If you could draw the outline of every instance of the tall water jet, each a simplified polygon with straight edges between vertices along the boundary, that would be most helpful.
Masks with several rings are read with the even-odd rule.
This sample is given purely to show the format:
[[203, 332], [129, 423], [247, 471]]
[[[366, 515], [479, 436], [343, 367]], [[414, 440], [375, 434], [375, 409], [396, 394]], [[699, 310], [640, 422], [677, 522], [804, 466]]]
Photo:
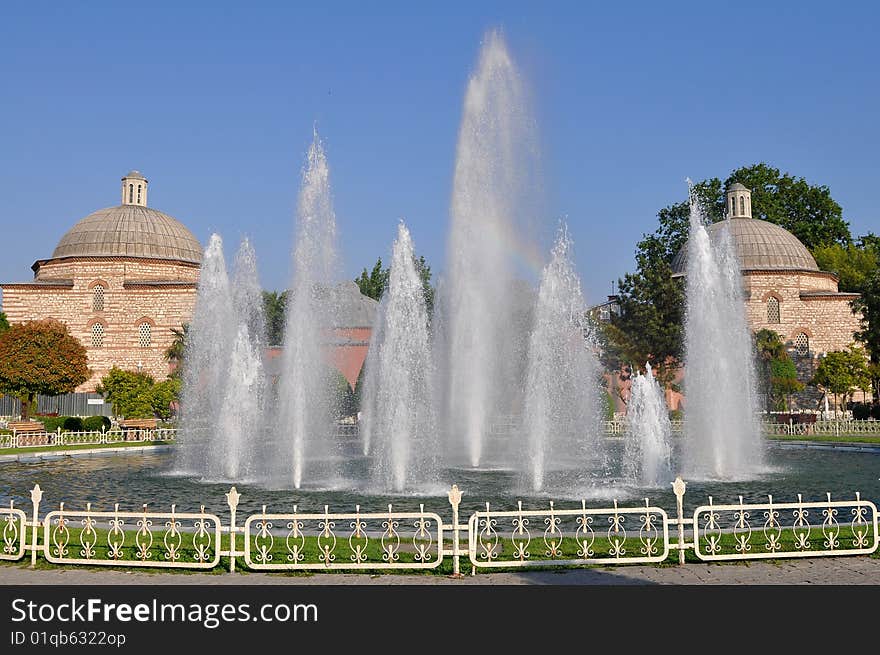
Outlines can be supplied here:
[[366, 375], [364, 394], [367, 401], [364, 417], [364, 426], [372, 459], [372, 482], [383, 490], [398, 492], [435, 481], [437, 472], [435, 428], [432, 385], [433, 370], [428, 329], [428, 319], [422, 282], [415, 264], [413, 244], [407, 227], [401, 221], [393, 248], [388, 283], [383, 295], [376, 321], [376, 329], [370, 344], [371, 360]]
[[578, 478], [590, 472], [595, 459], [598, 440], [598, 391], [599, 365], [584, 334], [590, 335], [584, 314], [584, 302], [580, 282], [572, 260], [572, 244], [564, 224], [560, 228], [550, 261], [543, 270], [535, 309], [534, 324], [529, 343], [523, 432], [526, 457], [522, 459], [533, 491], [543, 490], [547, 472], [563, 468], [577, 471]]
[[260, 471], [255, 470], [255, 464], [262, 459], [258, 450], [263, 442], [265, 396], [267, 383], [262, 355], [266, 340], [266, 325], [254, 250], [247, 238], [242, 241], [236, 256], [232, 288], [236, 328], [227, 335], [231, 342], [227, 343], [227, 377], [224, 398], [219, 416], [212, 457], [219, 459], [217, 469], [221, 469], [226, 479], [237, 480], [258, 475]]
[[646, 373], [633, 376], [627, 411], [627, 430], [625, 438], [624, 473], [628, 478], [645, 486], [654, 487], [667, 485], [670, 480], [671, 468], [671, 424], [663, 390], [655, 378], [650, 363], [645, 363]]
[[211, 477], [223, 474], [221, 457], [213, 443], [217, 433], [217, 418], [223, 409], [224, 393], [228, 379], [228, 349], [236, 322], [232, 304], [232, 298], [223, 250], [222, 237], [213, 233], [204, 252], [194, 313], [188, 329], [183, 364], [183, 376], [180, 409], [180, 443], [176, 451], [176, 469], [180, 472]]
[[683, 445], [684, 473], [693, 479], [742, 479], [754, 476], [763, 467], [764, 455], [757, 409], [752, 340], [747, 321], [742, 278], [728, 222], [711, 239], [706, 227], [708, 219], [692, 187], [690, 193], [690, 228], [687, 249], [685, 347], [685, 441]]
[[[478, 466], [486, 455], [486, 433], [493, 421], [517, 408], [520, 400], [509, 392], [518, 386], [512, 375], [511, 363], [523, 360], [511, 351], [521, 341], [513, 331], [517, 330], [514, 252], [523, 248], [522, 227], [526, 215], [535, 207], [535, 194], [530, 192], [535, 180], [535, 140], [522, 81], [499, 32], [489, 32], [483, 44], [476, 71], [468, 82], [458, 140], [451, 205], [451, 227], [448, 245], [447, 273], [438, 307], [444, 332], [437, 342], [442, 344], [441, 369], [444, 427], [449, 439], [448, 450], [471, 466]], [[509, 444], [502, 444], [500, 455], [511, 455]]]
[[[327, 334], [335, 323], [332, 296], [328, 293], [336, 279], [336, 222], [330, 190], [328, 165], [322, 143], [316, 131], [309, 150], [298, 201], [296, 234], [292, 265], [293, 273], [288, 299], [280, 387], [278, 396], [279, 418], [272, 460], [273, 466], [272, 482], [276, 484], [291, 484], [298, 489], [303, 484], [308, 468], [329, 457], [334, 451], [331, 430], [333, 424], [334, 390], [330, 367], [325, 361], [323, 349]], [[317, 481], [320, 474], [312, 469], [310, 482]]]

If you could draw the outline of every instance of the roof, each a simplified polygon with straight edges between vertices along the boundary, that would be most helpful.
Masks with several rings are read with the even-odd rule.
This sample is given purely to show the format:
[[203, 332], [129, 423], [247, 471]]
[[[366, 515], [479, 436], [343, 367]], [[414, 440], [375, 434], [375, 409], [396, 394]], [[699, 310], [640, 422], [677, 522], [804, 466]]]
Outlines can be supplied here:
[[131, 170], [123, 179], [127, 178], [146, 179], [140, 172], [136, 170]]
[[193, 234], [181, 223], [174, 218], [157, 210], [145, 206], [125, 204], [96, 211], [79, 221], [61, 238], [52, 255], [52, 259], [67, 257], [99, 257], [120, 256], [165, 259], [196, 263], [201, 261], [202, 247]]
[[[725, 225], [729, 225], [730, 233], [734, 241], [741, 270], [775, 270], [820, 271], [813, 257], [804, 245], [792, 234], [780, 226], [766, 221], [750, 218], [732, 218], [707, 227], [711, 238], [715, 240]], [[675, 256], [672, 265], [674, 275], [680, 276], [685, 273], [687, 262], [687, 243]]]
[[738, 182], [731, 184], [727, 191], [749, 191], [749, 189], [742, 184]]

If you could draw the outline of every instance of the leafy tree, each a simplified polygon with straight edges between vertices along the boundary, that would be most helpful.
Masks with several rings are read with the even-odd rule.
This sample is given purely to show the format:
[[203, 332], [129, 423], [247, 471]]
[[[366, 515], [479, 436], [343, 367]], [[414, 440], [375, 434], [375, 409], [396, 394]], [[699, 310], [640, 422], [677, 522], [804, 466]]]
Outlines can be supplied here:
[[784, 399], [788, 399], [788, 409], [791, 410], [791, 394], [802, 391], [805, 385], [798, 380], [796, 366], [787, 351], [784, 342], [778, 333], [768, 329], [762, 329], [755, 334], [755, 344], [758, 356], [759, 368], [762, 374], [760, 380], [766, 400], [766, 410], [783, 409]]
[[383, 268], [380, 256], [368, 275], [366, 267], [364, 268], [360, 276], [355, 280], [362, 294], [378, 301], [381, 297], [387, 284], [390, 268]]
[[179, 399], [181, 387], [181, 380], [178, 378], [170, 378], [153, 385], [149, 393], [149, 403], [152, 411], [155, 416], [163, 420], [168, 420], [173, 416], [172, 403], [178, 403]]
[[867, 390], [870, 385], [870, 374], [867, 360], [864, 350], [857, 347], [852, 347], [845, 351], [836, 351], [830, 352], [820, 361], [811, 383], [818, 386], [826, 393], [834, 394], [834, 410], [838, 410], [836, 400], [838, 395], [843, 396], [844, 407], [848, 398], [857, 390]]
[[166, 350], [164, 354], [166, 360], [175, 366], [171, 375], [180, 379], [182, 372], [182, 367], [186, 346], [188, 336], [189, 324], [184, 324], [179, 328], [172, 328], [171, 331], [175, 338]]
[[27, 322], [14, 325], [0, 335], [0, 391], [20, 397], [22, 401], [22, 417], [27, 418], [36, 395], [56, 395], [72, 392], [80, 385], [87, 381], [91, 373], [88, 368], [86, 350], [78, 340], [70, 334], [66, 326], [57, 321], [45, 320]]
[[100, 384], [96, 389], [105, 399], [113, 404], [114, 414], [128, 418], [152, 418], [154, 414], [152, 406], [152, 393], [155, 379], [145, 373], [124, 370], [114, 366], [101, 380]]
[[280, 292], [274, 291], [263, 291], [262, 295], [266, 320], [267, 335], [268, 345], [279, 345], [283, 343], [284, 329], [287, 300], [288, 295], [287, 291]]
[[853, 310], [861, 315], [860, 328], [854, 335], [855, 339], [864, 345], [870, 357], [871, 367], [868, 373], [872, 379], [875, 396], [880, 395], [880, 356], [880, 269], [873, 276], [866, 281], [860, 297], [852, 302]]
[[880, 250], [875, 249], [874, 245], [867, 245], [851, 243], [844, 245], [834, 243], [816, 247], [812, 252], [820, 269], [832, 272], [839, 276], [839, 290], [844, 291], [862, 293], [868, 281], [878, 270], [880, 263]]
[[788, 411], [791, 412], [791, 394], [801, 392], [806, 386], [798, 380], [796, 367], [793, 361], [786, 351], [783, 357], [772, 360], [770, 364], [770, 382], [772, 391], [777, 407], [781, 407], [784, 399], [788, 400], [787, 405]]
[[10, 326], [6, 315], [4, 312], [0, 312], [0, 334], [8, 330]]

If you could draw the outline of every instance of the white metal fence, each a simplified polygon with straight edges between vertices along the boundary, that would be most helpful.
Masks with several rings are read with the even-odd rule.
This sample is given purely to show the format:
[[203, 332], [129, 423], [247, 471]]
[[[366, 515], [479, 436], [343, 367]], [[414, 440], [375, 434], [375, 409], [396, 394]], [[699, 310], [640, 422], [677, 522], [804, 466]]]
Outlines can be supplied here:
[[63, 431], [59, 428], [56, 432], [14, 432], [7, 434], [0, 434], [0, 448], [33, 448], [84, 445], [101, 445], [128, 442], [167, 442], [176, 440], [177, 432], [176, 428], [134, 429], [124, 429], [114, 428], [109, 430], [95, 431]]
[[690, 550], [698, 560], [710, 561], [866, 555], [876, 552], [880, 543], [877, 506], [856, 493], [854, 499], [810, 501], [778, 502], [771, 495], [766, 502], [715, 505], [712, 498], [686, 518], [683, 508], [686, 485], [679, 477], [673, 484], [677, 505], [673, 514], [647, 500], [631, 506], [589, 507], [585, 501], [571, 508], [551, 502], [540, 508], [495, 509], [487, 505], [463, 523], [458, 520], [462, 492], [454, 485], [450, 491], [451, 522], [420, 504], [417, 511], [403, 511], [390, 505], [383, 511], [332, 512], [326, 505], [321, 512], [303, 512], [295, 505], [292, 512], [270, 512], [266, 506], [246, 517], [241, 526], [235, 521], [240, 496], [234, 486], [226, 495], [228, 521], [202, 507], [199, 512], [179, 512], [173, 504], [169, 510], [121, 509], [118, 503], [109, 511], [67, 508], [64, 504], [40, 517], [43, 492], [37, 484], [31, 492], [30, 514], [11, 504], [0, 509], [1, 560], [18, 561], [30, 556], [32, 567], [40, 557], [56, 565], [214, 569], [226, 559], [231, 572], [239, 562], [253, 571], [341, 571], [438, 569], [451, 559], [451, 574], [460, 575], [462, 557], [470, 562], [472, 574], [479, 570], [602, 565], [651, 564], [666, 562], [675, 551], [681, 564]]

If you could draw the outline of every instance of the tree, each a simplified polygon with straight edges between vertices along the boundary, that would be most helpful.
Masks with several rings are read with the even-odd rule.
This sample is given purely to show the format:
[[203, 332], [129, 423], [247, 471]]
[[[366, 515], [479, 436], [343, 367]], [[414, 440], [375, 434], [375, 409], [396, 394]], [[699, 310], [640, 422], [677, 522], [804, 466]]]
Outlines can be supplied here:
[[783, 399], [787, 399], [787, 410], [791, 413], [791, 394], [801, 392], [806, 386], [798, 380], [796, 367], [793, 361], [787, 352], [783, 351], [784, 356], [771, 361], [770, 370], [770, 383], [774, 399], [778, 408], [782, 406]]
[[180, 378], [170, 378], [161, 382], [154, 384], [149, 393], [149, 403], [152, 411], [155, 416], [163, 420], [169, 420], [173, 415], [172, 405], [179, 402], [180, 391], [182, 387]]
[[880, 269], [866, 282], [860, 297], [852, 302], [853, 311], [860, 315], [860, 329], [854, 334], [854, 338], [864, 345], [870, 357], [871, 367], [868, 374], [872, 379], [872, 386], [876, 398], [880, 395]]
[[1, 334], [8, 330], [10, 327], [6, 314], [0, 311], [0, 334]]
[[844, 245], [837, 243], [819, 246], [813, 249], [812, 253], [820, 269], [838, 274], [840, 291], [862, 293], [868, 281], [878, 270], [880, 263], [880, 252], [874, 246], [860, 242], [859, 244], [851, 243]]
[[146, 373], [123, 370], [114, 366], [102, 380], [96, 391], [113, 404], [115, 414], [127, 418], [151, 418], [155, 415], [152, 407], [154, 379]]
[[368, 275], [366, 267], [364, 268], [360, 276], [355, 280], [362, 294], [378, 301], [384, 292], [390, 272], [389, 268], [383, 268], [380, 256]]
[[73, 392], [77, 387], [86, 382], [91, 374], [88, 367], [86, 350], [78, 340], [70, 334], [66, 326], [55, 320], [44, 320], [21, 323], [14, 325], [0, 335], [0, 391], [20, 397], [22, 401], [22, 418], [27, 418], [36, 395], [56, 395]]
[[174, 365], [174, 369], [171, 375], [174, 377], [181, 377], [182, 369], [182, 365], [185, 353], [188, 335], [189, 324], [184, 324], [179, 328], [172, 328], [171, 332], [175, 338], [166, 350], [164, 354], [165, 359], [170, 363]]
[[837, 408], [836, 397], [842, 394], [845, 406], [848, 398], [858, 389], [867, 390], [870, 384], [870, 376], [867, 359], [863, 349], [856, 347], [852, 347], [845, 351], [837, 351], [829, 352], [819, 363], [811, 383], [817, 385], [826, 393], [834, 394], [834, 408], [836, 413]]
[[266, 320], [267, 336], [267, 343], [270, 345], [279, 345], [283, 343], [285, 319], [287, 301], [288, 295], [287, 291], [280, 292], [274, 291], [263, 291], [262, 295]]

